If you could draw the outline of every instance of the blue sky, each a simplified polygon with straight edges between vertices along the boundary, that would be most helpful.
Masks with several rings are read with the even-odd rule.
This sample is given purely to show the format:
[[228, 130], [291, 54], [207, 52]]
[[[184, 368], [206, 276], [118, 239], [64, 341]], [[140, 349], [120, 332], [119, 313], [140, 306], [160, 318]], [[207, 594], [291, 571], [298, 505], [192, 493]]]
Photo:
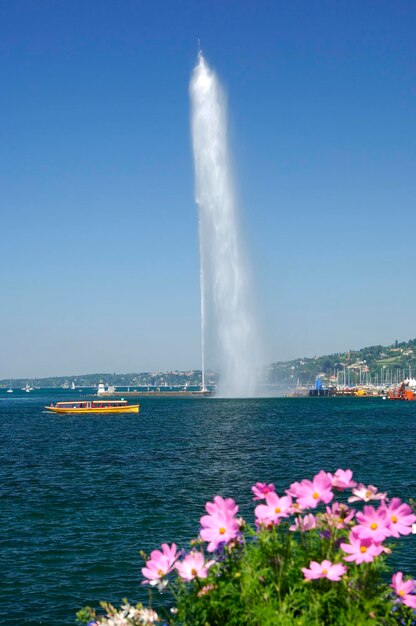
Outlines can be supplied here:
[[200, 367], [199, 262], [190, 133], [188, 83], [196, 57], [198, 36], [207, 60], [217, 72], [228, 95], [231, 140], [243, 226], [256, 280], [256, 302], [267, 346], [266, 361], [340, 351], [415, 337], [414, 241], [416, 229], [415, 196], [416, 4], [411, 1], [178, 1], [17, 1], [0, 3], [0, 186], [1, 238], [0, 377], [35, 377], [105, 371], [119, 372]]

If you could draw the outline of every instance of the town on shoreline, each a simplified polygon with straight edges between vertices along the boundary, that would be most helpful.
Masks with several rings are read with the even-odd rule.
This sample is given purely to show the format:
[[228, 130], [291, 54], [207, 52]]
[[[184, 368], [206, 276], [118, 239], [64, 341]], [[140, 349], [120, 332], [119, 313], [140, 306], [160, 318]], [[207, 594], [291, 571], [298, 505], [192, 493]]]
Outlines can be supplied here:
[[[259, 377], [264, 387], [285, 390], [303, 395], [305, 390], [315, 386], [318, 378], [323, 386], [346, 390], [354, 388], [373, 388], [381, 391], [386, 387], [399, 385], [402, 381], [413, 377], [416, 372], [416, 338], [405, 342], [396, 342], [389, 346], [373, 346], [341, 353], [316, 357], [307, 357], [286, 361], [278, 361], [267, 366]], [[183, 371], [127, 373], [123, 374], [111, 373], [98, 373], [79, 375], [13, 379], [13, 387], [23, 389], [27, 386], [35, 388], [94, 388], [103, 383], [109, 388], [121, 388], [126, 391], [141, 388], [147, 392], [175, 389], [190, 391], [200, 388], [202, 373], [199, 369]], [[216, 388], [219, 376], [213, 371], [205, 371], [207, 388], [212, 390]], [[0, 388], [8, 388], [12, 382], [10, 378], [0, 380]]]

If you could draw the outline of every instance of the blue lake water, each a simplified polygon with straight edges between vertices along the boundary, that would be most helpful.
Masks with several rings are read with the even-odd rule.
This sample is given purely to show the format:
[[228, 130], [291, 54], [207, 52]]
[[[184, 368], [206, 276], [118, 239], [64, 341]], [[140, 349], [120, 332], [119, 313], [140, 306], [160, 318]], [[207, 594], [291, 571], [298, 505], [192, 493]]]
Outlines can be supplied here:
[[[289, 398], [245, 400], [142, 398], [141, 413], [109, 416], [58, 416], [43, 412], [43, 406], [69, 394], [37, 390], [29, 394], [0, 392], [0, 552], [1, 556], [0, 623], [9, 626], [28, 624], [73, 625], [75, 610], [87, 604], [96, 606], [101, 599], [118, 602], [125, 596], [131, 601], [146, 600], [144, 588], [140, 586], [142, 563], [137, 551], [158, 548], [161, 542], [175, 542], [186, 547], [186, 541], [197, 535], [205, 502], [217, 494], [235, 497], [248, 521], [253, 520], [250, 486], [257, 481], [274, 482], [279, 493], [295, 480], [310, 477], [321, 469], [351, 468], [357, 480], [377, 486], [402, 499], [416, 498], [416, 403], [387, 402], [380, 399]], [[416, 534], [398, 542], [401, 548], [394, 556], [394, 566], [416, 576]]]

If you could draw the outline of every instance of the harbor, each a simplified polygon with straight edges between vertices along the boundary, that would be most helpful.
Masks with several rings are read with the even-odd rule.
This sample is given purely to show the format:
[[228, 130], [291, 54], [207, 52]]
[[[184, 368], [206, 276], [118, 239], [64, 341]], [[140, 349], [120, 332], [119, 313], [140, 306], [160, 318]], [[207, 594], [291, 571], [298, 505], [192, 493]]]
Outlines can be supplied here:
[[370, 384], [342, 385], [329, 384], [324, 380], [318, 377], [313, 385], [298, 385], [292, 390], [285, 394], [286, 397], [316, 397], [351, 398], [378, 398], [396, 400], [416, 400], [416, 379], [412, 378], [408, 378], [398, 383], [390, 383], [382, 385]]

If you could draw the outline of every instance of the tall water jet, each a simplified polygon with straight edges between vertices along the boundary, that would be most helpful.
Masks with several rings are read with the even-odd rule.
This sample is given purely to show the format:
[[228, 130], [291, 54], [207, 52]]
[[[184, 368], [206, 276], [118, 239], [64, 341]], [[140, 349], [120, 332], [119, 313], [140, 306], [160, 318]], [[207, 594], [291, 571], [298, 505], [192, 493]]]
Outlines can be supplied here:
[[192, 138], [195, 172], [196, 201], [199, 208], [200, 265], [203, 380], [208, 349], [220, 374], [219, 395], [227, 397], [249, 397], [255, 395], [258, 366], [258, 342], [246, 263], [243, 257], [231, 171], [227, 135], [227, 122], [225, 98], [220, 84], [215, 74], [208, 66], [203, 56], [199, 52], [197, 65], [194, 69], [190, 84], [192, 115]]

